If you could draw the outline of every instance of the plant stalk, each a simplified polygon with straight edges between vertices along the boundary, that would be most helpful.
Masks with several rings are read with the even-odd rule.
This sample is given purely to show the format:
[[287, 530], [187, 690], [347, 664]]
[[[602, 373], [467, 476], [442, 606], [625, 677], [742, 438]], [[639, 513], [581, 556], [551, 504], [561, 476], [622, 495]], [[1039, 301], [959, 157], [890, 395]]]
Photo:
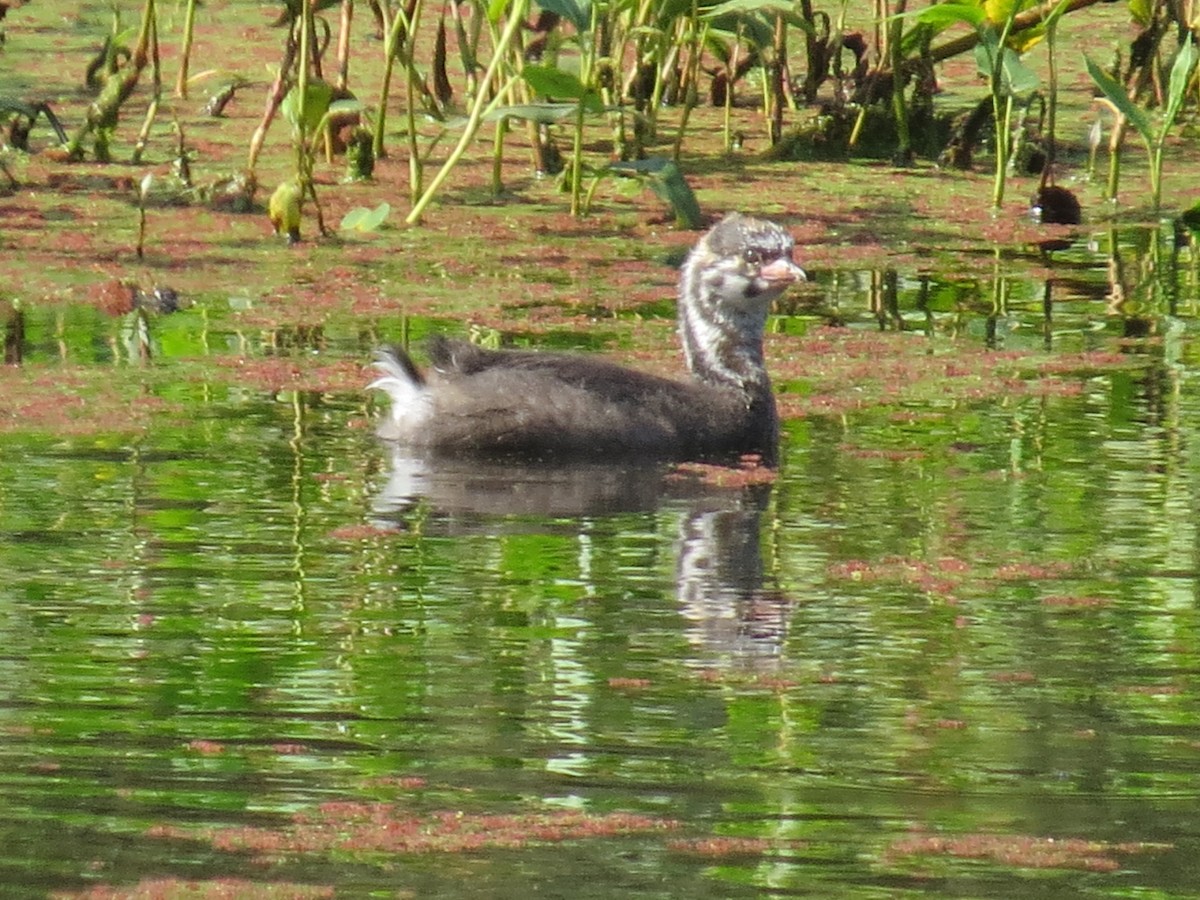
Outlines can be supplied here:
[[[411, 225], [419, 223], [424, 210], [432, 200], [453, 169], [458, 163], [475, 137], [489, 105], [483, 92], [479, 91], [474, 97], [466, 125], [458, 142], [406, 218], [406, 224]], [[481, 83], [486, 84], [491, 82], [503, 61], [509, 47], [524, 21], [529, 0], [514, 0], [506, 25], [494, 48], [493, 55]], [[491, 106], [506, 94], [507, 90], [496, 93], [497, 100]]]
[[187, 99], [188, 93], [187, 85], [191, 50], [193, 42], [197, 0], [187, 0], [180, 56], [180, 66], [175, 89], [175, 96], [181, 99]]

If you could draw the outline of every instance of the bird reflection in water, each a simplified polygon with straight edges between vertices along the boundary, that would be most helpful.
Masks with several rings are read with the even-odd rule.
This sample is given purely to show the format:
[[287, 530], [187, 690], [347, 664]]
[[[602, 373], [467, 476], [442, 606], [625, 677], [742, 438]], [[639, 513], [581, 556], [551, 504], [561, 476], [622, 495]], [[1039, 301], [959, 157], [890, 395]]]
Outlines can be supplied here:
[[424, 535], [507, 534], [593, 527], [596, 519], [626, 513], [651, 513], [662, 518], [678, 518], [678, 535], [675, 542], [674, 592], [698, 666], [760, 673], [772, 670], [781, 663], [791, 607], [790, 599], [776, 588], [766, 586], [761, 539], [762, 517], [773, 488], [769, 483], [735, 488], [713, 486], [697, 479], [675, 477], [667, 465], [578, 463], [549, 465], [436, 459], [416, 455], [390, 442], [390, 471], [373, 504], [376, 524], [406, 530], [413, 517], [421, 516]]

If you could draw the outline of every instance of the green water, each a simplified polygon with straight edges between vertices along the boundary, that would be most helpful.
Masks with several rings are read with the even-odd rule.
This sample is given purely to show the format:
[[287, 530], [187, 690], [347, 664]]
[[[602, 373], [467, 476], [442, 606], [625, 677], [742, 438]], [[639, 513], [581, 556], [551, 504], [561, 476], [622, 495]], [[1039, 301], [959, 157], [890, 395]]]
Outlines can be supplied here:
[[[20, 897], [104, 887], [129, 891], [171, 879], [240, 890], [281, 882], [275, 896], [299, 896], [303, 884], [345, 896], [828, 897], [1195, 896], [1200, 792], [1200, 612], [1197, 608], [1200, 427], [1193, 268], [1157, 266], [1122, 310], [1106, 308], [1105, 256], [1080, 245], [1066, 254], [1047, 317], [1043, 279], [1004, 275], [1005, 306], [989, 310], [996, 284], [905, 277], [880, 305], [866, 273], [813, 272], [822, 302], [775, 321], [776, 331], [799, 334], [823, 318], [895, 341], [958, 342], [976, 355], [1021, 346], [1122, 351], [1131, 364], [1066, 375], [1074, 392], [892, 404], [789, 421], [778, 481], [747, 490], [677, 483], [656, 470], [523, 471], [414, 464], [374, 441], [361, 394], [234, 388], [204, 377], [196, 348], [267, 358], [318, 353], [311, 345], [280, 349], [236, 331], [219, 296], [149, 323], [156, 395], [172, 406], [135, 433], [68, 434], [8, 428], [0, 445], [0, 895]], [[53, 373], [63, 357], [119, 382], [134, 370], [128, 325], [81, 309], [28, 311], [24, 369]], [[370, 341], [334, 324], [318, 352], [342, 362], [368, 359]], [[444, 812], [485, 835], [470, 846], [437, 839]], [[581, 831], [538, 830], [535, 815], [585, 814]], [[403, 827], [425, 836], [402, 849], [390, 840]], [[644, 817], [628, 829], [608, 828], [616, 813]]]

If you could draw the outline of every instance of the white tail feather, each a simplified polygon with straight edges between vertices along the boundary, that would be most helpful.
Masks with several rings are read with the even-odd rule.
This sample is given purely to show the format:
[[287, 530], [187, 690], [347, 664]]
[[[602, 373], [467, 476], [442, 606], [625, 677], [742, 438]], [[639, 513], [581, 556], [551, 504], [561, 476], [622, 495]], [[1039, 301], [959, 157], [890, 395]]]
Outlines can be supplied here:
[[388, 395], [390, 402], [390, 416], [379, 428], [380, 436], [391, 440], [412, 441], [420, 436], [422, 429], [432, 412], [432, 399], [428, 387], [414, 370], [405, 367], [390, 351], [380, 350], [372, 366], [381, 374], [368, 385], [368, 389], [380, 390]]

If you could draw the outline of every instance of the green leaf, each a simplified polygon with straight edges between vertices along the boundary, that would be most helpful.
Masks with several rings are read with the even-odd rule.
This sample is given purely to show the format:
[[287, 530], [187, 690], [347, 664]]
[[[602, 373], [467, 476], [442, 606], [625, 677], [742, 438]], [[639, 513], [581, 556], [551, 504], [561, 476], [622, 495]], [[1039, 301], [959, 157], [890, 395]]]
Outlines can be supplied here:
[[1172, 125], [1183, 102], [1193, 69], [1199, 54], [1190, 33], [1177, 52], [1170, 75], [1167, 101], [1163, 115], [1162, 134], [1166, 132]]
[[603, 112], [603, 104], [598, 94], [586, 85], [575, 75], [552, 66], [542, 65], [526, 65], [521, 72], [522, 77], [536, 93], [543, 96], [579, 100], [588, 112]]
[[359, 230], [361, 224], [371, 211], [364, 207], [356, 207], [351, 209], [344, 215], [339, 224], [339, 230], [348, 231]]
[[518, 104], [494, 109], [484, 116], [484, 121], [497, 121], [507, 118], [516, 118], [541, 124], [552, 124], [574, 114], [577, 110], [577, 103], [541, 103], [539, 104]]
[[1027, 93], [1037, 88], [1040, 82], [1038, 75], [1021, 61], [1020, 56], [1010, 48], [999, 46], [999, 35], [989, 26], [981, 30], [981, 39], [974, 51], [977, 65], [981, 73], [990, 79], [998, 57], [1000, 68], [1000, 91], [1002, 96], [1013, 97]]
[[1056, 7], [1046, 16], [1043, 23], [1046, 28], [1050, 28], [1057, 24], [1058, 19], [1062, 17], [1066, 13], [1070, 0], [1060, 0]]
[[333, 93], [332, 87], [323, 81], [313, 80], [308, 83], [303, 111], [301, 111], [298, 86], [292, 88], [282, 102], [280, 109], [286, 120], [294, 127], [299, 127], [303, 113], [304, 130], [308, 133], [312, 133], [318, 128], [323, 117], [329, 109]]
[[703, 226], [704, 220], [698, 201], [679, 168], [672, 160], [660, 157], [641, 160], [614, 162], [608, 167], [611, 172], [628, 172], [647, 175], [649, 185], [656, 195], [670, 206], [679, 226], [694, 230]]
[[127, 48], [134, 42], [138, 35], [139, 29], [137, 26], [133, 26], [114, 35], [110, 43], [110, 49]]
[[1106, 98], [1131, 125], [1136, 129], [1148, 146], [1154, 143], [1154, 131], [1147, 114], [1130, 100], [1124, 88], [1090, 59], [1085, 56], [1085, 64], [1090, 76]]
[[1016, 96], [1028, 93], [1036, 89], [1040, 83], [1039, 75], [1021, 61], [1019, 54], [1006, 46], [1001, 55], [1002, 71], [1002, 85], [1006, 93]]
[[344, 99], [333, 102], [329, 106], [327, 112], [331, 115], [348, 115], [354, 113], [359, 113], [363, 111], [365, 107], [363, 103], [356, 99]]
[[1154, 4], [1153, 0], [1129, 0], [1128, 6], [1131, 17], [1136, 23], [1144, 27], [1150, 25], [1153, 15]]
[[591, 29], [591, 0], [537, 0], [539, 6], [546, 11], [559, 14], [573, 25], [578, 34], [583, 35]]
[[707, 31], [706, 38], [724, 36], [733, 41], [739, 38], [752, 46], [763, 48], [772, 46], [774, 38], [774, 24], [761, 16], [741, 16], [734, 13], [715, 19], [711, 20], [711, 26]]
[[355, 207], [347, 212], [339, 224], [339, 231], [375, 232], [387, 218], [391, 210], [390, 204], [383, 202], [373, 209], [362, 207]]
[[499, 22], [509, 4], [509, 0], [490, 0], [487, 9], [487, 17], [488, 21], [494, 24]]
[[547, 65], [526, 65], [520, 75], [536, 93], [544, 96], [571, 99], [580, 99], [588, 92], [588, 88], [575, 74]]
[[698, 229], [704, 225], [704, 220], [698, 201], [679, 168], [673, 161], [668, 161], [656, 178], [651, 180], [651, 185], [657, 195], [670, 205], [680, 226], [690, 229]]
[[956, 24], [965, 23], [976, 29], [981, 28], [987, 20], [983, 7], [977, 2], [957, 2], [945, 2], [926, 7], [916, 15], [916, 20], [920, 23], [928, 25], [939, 31]]
[[375, 209], [371, 211], [364, 220], [363, 225], [364, 230], [368, 230], [373, 231], [379, 228], [387, 218], [391, 210], [390, 204], [385, 201], [380, 203]]
[[791, 13], [794, 4], [781, 0], [725, 0], [725, 1], [703, 11], [699, 17], [703, 19], [712, 19], [731, 14], [741, 14], [767, 11]]

